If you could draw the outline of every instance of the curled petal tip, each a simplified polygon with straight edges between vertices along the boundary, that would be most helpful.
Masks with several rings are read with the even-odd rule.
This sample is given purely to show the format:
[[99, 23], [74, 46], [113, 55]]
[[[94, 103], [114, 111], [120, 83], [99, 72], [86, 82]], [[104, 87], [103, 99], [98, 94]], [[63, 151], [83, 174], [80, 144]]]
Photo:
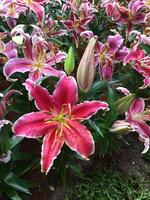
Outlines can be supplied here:
[[9, 77], [7, 77], [6, 80], [10, 82], [15, 82], [19, 79], [13, 79]]

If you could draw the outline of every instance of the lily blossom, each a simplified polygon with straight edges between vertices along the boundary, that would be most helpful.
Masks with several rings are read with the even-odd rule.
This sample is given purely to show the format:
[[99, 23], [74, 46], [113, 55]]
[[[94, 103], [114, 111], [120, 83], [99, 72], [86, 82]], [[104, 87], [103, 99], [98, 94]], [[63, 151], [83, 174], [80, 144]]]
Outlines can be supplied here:
[[43, 23], [42, 31], [44, 32], [47, 37], [51, 38], [58, 37], [62, 36], [67, 35], [67, 31], [62, 29], [60, 29], [57, 27], [58, 21], [53, 19], [49, 16], [46, 16], [46, 18]]
[[94, 12], [98, 11], [92, 7], [94, 6], [89, 2], [87, 1], [83, 1], [83, 2], [79, 8], [78, 9], [76, 13], [75, 14], [72, 10], [69, 17], [69, 19], [65, 20], [62, 21], [63, 24], [68, 31], [72, 32], [73, 38], [76, 44], [77, 47], [78, 45], [78, 39], [81, 34], [82, 34], [82, 38], [84, 36], [84, 32], [86, 33], [86, 37], [89, 31], [89, 37], [91, 37], [91, 31], [88, 30], [88, 24], [90, 23], [94, 16]]
[[146, 56], [145, 51], [140, 49], [138, 45], [138, 43], [134, 48], [134, 49], [130, 51], [130, 52], [125, 59], [125, 63], [130, 63], [128, 62], [133, 61], [133, 68], [144, 77], [144, 85], [141, 87], [139, 88], [143, 89], [146, 88], [150, 86], [150, 57], [148, 56]]
[[88, 159], [89, 155], [94, 154], [94, 141], [91, 134], [84, 125], [79, 122], [89, 118], [93, 115], [99, 110], [108, 108], [108, 104], [104, 102], [96, 101], [87, 101], [76, 105], [78, 97], [77, 85], [75, 80], [72, 76], [69, 77], [63, 76], [57, 84], [55, 89], [52, 95], [49, 94], [47, 90], [39, 85], [34, 86], [30, 81], [26, 81], [25, 85], [31, 95], [35, 101], [35, 105], [39, 111], [30, 113], [24, 115], [16, 121], [13, 127], [13, 131], [16, 136], [31, 138], [37, 138], [44, 137], [43, 141], [41, 157], [41, 168], [42, 172], [48, 173], [52, 165], [58, 154], [59, 154], [64, 143], [83, 157], [83, 158]]
[[44, 19], [45, 14], [44, 9], [44, 8], [43, 4], [47, 2], [47, 0], [16, 0], [17, 5], [21, 6], [19, 7], [22, 8], [22, 7], [28, 9], [29, 7], [29, 10], [34, 12], [38, 18], [39, 22], [42, 22]]
[[150, 45], [150, 36], [145, 35], [147, 34], [142, 34], [141, 32], [134, 30], [133, 32], [132, 30], [130, 34], [135, 34], [136, 36], [136, 40], [137, 38], [138, 43], [142, 43], [145, 44]]
[[141, 153], [146, 153], [148, 151], [150, 143], [150, 126], [149, 126], [144, 122], [146, 121], [150, 121], [150, 110], [148, 109], [145, 110], [145, 103], [143, 99], [142, 98], [138, 98], [134, 100], [129, 109], [125, 114], [126, 114], [126, 122], [130, 123], [131, 128], [139, 134], [139, 136], [140, 140], [144, 142], [145, 148], [143, 152]]
[[97, 43], [95, 53], [96, 66], [98, 66], [99, 70], [100, 78], [104, 80], [109, 80], [112, 78], [114, 67], [114, 62], [123, 61], [126, 56], [128, 51], [127, 50], [126, 48], [122, 48], [123, 43], [123, 39], [121, 35], [117, 33], [113, 36], [109, 36], [105, 44], [104, 44], [100, 42]]
[[1, 39], [0, 42], [0, 53], [6, 56], [8, 60], [9, 59], [16, 58], [17, 56], [17, 46], [12, 42], [14, 41], [11, 41], [5, 44]]
[[51, 43], [46, 42], [43, 38], [39, 37], [36, 35], [32, 36], [32, 44], [30, 41], [30, 37], [27, 33], [23, 33], [25, 34], [22, 34], [25, 40], [23, 48], [25, 58], [13, 58], [9, 60], [8, 61], [4, 66], [3, 72], [7, 79], [10, 79], [10, 76], [16, 72], [22, 72], [20, 73], [29, 72], [29, 79], [33, 80], [32, 81], [32, 82], [36, 82], [38, 80], [44, 75], [50, 75], [60, 77], [65, 74], [63, 71], [60, 71], [54, 68], [55, 65], [65, 59], [66, 55], [66, 53], [59, 50], [57, 46], [56, 46]]
[[145, 16], [145, 12], [143, 12], [143, 9], [146, 9], [146, 6], [144, 2], [140, 0], [131, 0], [128, 5], [128, 8], [125, 7], [120, 5], [119, 1], [115, 0], [111, 1], [112, 0], [104, 0], [102, 3], [102, 7], [105, 7], [107, 15], [113, 18], [113, 20], [118, 24], [122, 24], [127, 25], [127, 33], [129, 33], [134, 25], [140, 24], [144, 23]]
[[74, 12], [76, 12], [79, 6], [79, 2], [76, 0], [65, 0], [67, 1], [63, 4], [62, 8], [62, 12], [63, 10], [64, 12], [69, 8]]

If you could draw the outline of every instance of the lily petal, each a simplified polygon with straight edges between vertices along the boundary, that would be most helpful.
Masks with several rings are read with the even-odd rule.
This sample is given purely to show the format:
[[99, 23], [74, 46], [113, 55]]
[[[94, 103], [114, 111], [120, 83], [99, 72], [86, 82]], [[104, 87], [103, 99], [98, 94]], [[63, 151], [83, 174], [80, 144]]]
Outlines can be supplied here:
[[50, 130], [54, 130], [56, 128], [57, 124], [55, 122], [53, 123], [47, 123], [46, 120], [48, 120], [50, 117], [50, 115], [45, 114], [42, 112], [33, 112], [24, 115], [17, 120], [13, 126], [13, 128], [12, 129], [15, 134], [15, 136], [25, 137], [30, 138], [38, 138], [43, 136], [49, 133]]
[[110, 49], [109, 48], [108, 54], [113, 54], [114, 53], [119, 49], [123, 42], [123, 39], [120, 34], [117, 34], [113, 36], [109, 36], [107, 41], [109, 45]]
[[42, 22], [44, 19], [44, 7], [42, 6], [37, 2], [33, 1], [32, 4], [29, 5], [29, 7], [37, 16], [39, 21]]
[[24, 84], [29, 93], [29, 94], [33, 99], [34, 97], [36, 107], [40, 110], [44, 110], [50, 112], [53, 107], [53, 101], [52, 97], [45, 88], [44, 88], [39, 85], [34, 86], [34, 84], [29, 80], [27, 80]]
[[43, 68], [42, 73], [45, 75], [53, 76], [60, 77], [64, 76], [65, 74], [63, 71], [55, 69], [56, 68], [52, 67], [48, 64]]
[[75, 120], [76, 119], [80, 120], [85, 119], [87, 119], [91, 117], [92, 115], [96, 114], [97, 111], [101, 109], [103, 110], [108, 108], [108, 104], [104, 102], [96, 101], [87, 101], [82, 103], [81, 103], [77, 105], [73, 106], [72, 110], [72, 114]]
[[141, 121], [136, 122], [138, 123], [134, 122], [136, 123], [133, 122], [131, 125], [134, 131], [135, 131], [139, 134], [139, 138], [143, 143], [144, 141], [144, 145], [145, 147], [142, 153], [144, 154], [145, 153], [149, 150], [150, 140], [150, 126], [148, 126], [145, 122], [141, 120]]
[[53, 162], [57, 157], [61, 150], [61, 148], [63, 145], [64, 141], [61, 134], [59, 134], [54, 131], [50, 133], [45, 136], [43, 140], [42, 150], [41, 157], [41, 171], [44, 172], [48, 173], [48, 172], [53, 164]]
[[129, 109], [129, 112], [133, 114], [131, 115], [138, 114], [139, 114], [143, 112], [145, 107], [145, 103], [143, 99], [142, 98], [138, 98], [134, 100]]
[[75, 151], [83, 157], [83, 158], [88, 159], [88, 156], [94, 153], [95, 148], [94, 141], [91, 134], [87, 129], [87, 128], [76, 121], [70, 120], [69, 119], [67, 126], [64, 126], [64, 133], [65, 143], [74, 151]]
[[25, 73], [24, 72], [32, 71], [31, 70], [33, 66], [33, 63], [30, 59], [24, 58], [13, 58], [9, 60], [4, 66], [3, 72], [7, 79], [14, 73], [17, 72]]
[[59, 112], [62, 107], [62, 105], [69, 104], [72, 106], [76, 103], [78, 98], [78, 94], [77, 85], [75, 79], [72, 77], [63, 76], [58, 83], [55, 90], [53, 94], [54, 102]]
[[10, 123], [11, 125], [11, 122], [7, 120], [0, 120], [0, 131], [1, 129], [4, 125], [6, 125]]

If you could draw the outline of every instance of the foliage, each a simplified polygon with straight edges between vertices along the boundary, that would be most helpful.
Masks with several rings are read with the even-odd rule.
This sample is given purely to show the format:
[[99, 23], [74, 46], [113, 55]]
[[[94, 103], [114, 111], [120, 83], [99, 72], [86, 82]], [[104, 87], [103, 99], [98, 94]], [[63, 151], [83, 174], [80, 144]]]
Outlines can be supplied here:
[[65, 198], [65, 200], [77, 200], [75, 199], [83, 200], [81, 199], [88, 200], [96, 200], [94, 199], [101, 200], [121, 200], [119, 199], [126, 200], [145, 200], [150, 198], [150, 193], [148, 188], [150, 183], [148, 179], [147, 181], [130, 176], [124, 177], [120, 172], [113, 170], [96, 168], [94, 171], [87, 175], [86, 176], [86, 180], [78, 180], [75, 185], [73, 190], [68, 192], [68, 193]]
[[[0, 193], [8, 196], [12, 199], [20, 199], [19, 194], [26, 193], [30, 195], [29, 189], [32, 184], [23, 180], [22, 176], [28, 171], [41, 166], [41, 171], [47, 174], [53, 165], [64, 185], [67, 175], [67, 171], [69, 167], [79, 176], [83, 174], [77, 160], [83, 160], [87, 161], [94, 152], [103, 156], [119, 147], [118, 139], [135, 131], [144, 146], [143, 154], [148, 152], [150, 143], [150, 111], [149, 107], [150, 93], [150, 35], [149, 31], [150, 21], [150, 6], [148, 0], [133, 0], [127, 1], [105, 0], [82, 0], [12, 0], [1, 0], [0, 5], [0, 76], [1, 80], [0, 93]], [[24, 137], [26, 137], [30, 147], [30, 138], [36, 139], [41, 147], [41, 162], [37, 156], [31, 155], [23, 149]], [[19, 165], [25, 162], [23, 166]]]

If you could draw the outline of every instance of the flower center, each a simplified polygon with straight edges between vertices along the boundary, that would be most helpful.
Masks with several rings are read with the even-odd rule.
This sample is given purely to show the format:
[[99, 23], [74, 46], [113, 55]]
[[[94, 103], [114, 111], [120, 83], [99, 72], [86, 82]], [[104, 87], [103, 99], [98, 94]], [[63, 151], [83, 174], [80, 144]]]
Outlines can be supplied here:
[[52, 112], [52, 116], [51, 118], [46, 120], [46, 123], [57, 122], [61, 124], [62, 125], [67, 125], [67, 119], [70, 119], [71, 117], [71, 106], [68, 102], [68, 104], [63, 105], [60, 112], [56, 114], [56, 113], [53, 114]]
[[146, 5], [149, 6], [150, 6], [150, 0], [146, 0]]
[[108, 44], [106, 44], [106, 46], [102, 51], [99, 57], [99, 59], [101, 62], [105, 61], [106, 53], [108, 52], [109, 48], [110, 48]]
[[40, 61], [39, 61], [35, 63], [34, 66], [36, 70], [38, 70], [44, 66], [42, 62]]
[[31, 4], [32, 4], [33, 0], [23, 0], [26, 2], [24, 3]]
[[105, 59], [105, 53], [101, 53], [103, 54], [100, 54], [99, 59], [102, 63]]
[[12, 2], [9, 6], [9, 13], [10, 15], [14, 15], [15, 13], [15, 4], [13, 3]]

